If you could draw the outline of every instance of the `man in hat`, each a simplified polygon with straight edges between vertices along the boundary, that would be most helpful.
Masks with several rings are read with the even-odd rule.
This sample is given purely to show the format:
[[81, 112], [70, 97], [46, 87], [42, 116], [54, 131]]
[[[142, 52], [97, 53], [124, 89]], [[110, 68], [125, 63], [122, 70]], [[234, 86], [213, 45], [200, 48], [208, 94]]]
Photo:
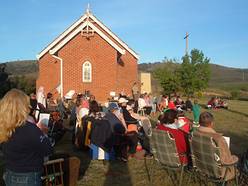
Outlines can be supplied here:
[[115, 135], [114, 149], [116, 157], [116, 158], [125, 162], [127, 161], [127, 148], [125, 134], [127, 130], [127, 127], [119, 108], [118, 104], [115, 102], [110, 102], [108, 108], [109, 112], [105, 114], [106, 119], [108, 120]]

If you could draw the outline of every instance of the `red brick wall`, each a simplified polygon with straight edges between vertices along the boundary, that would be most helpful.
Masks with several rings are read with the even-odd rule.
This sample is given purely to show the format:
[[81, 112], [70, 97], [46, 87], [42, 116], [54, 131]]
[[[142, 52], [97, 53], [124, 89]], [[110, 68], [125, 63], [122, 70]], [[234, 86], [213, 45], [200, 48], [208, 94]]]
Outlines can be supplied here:
[[38, 78], [36, 82], [36, 89], [38, 90], [39, 87], [42, 86], [45, 88], [45, 92], [46, 94], [49, 92], [55, 92], [55, 89], [58, 85], [60, 81], [60, 62], [55, 60], [51, 55], [47, 53], [47, 54], [38, 61], [39, 67], [39, 71]]
[[[80, 33], [58, 51], [58, 56], [63, 59], [63, 76], [64, 94], [72, 89], [78, 92], [84, 93], [85, 90], [90, 90], [91, 93], [95, 95], [97, 100], [104, 101], [109, 97], [109, 92], [114, 91], [119, 92], [123, 90], [129, 94], [131, 93], [131, 89], [133, 82], [137, 80], [137, 60], [127, 51], [121, 58], [121, 66], [117, 62], [117, 51], [96, 33], [89, 39], [82, 37]], [[56, 60], [48, 53], [39, 60], [39, 69], [40, 67], [39, 78], [37, 81], [37, 87], [44, 86], [46, 93], [56, 86], [60, 81], [60, 62], [55, 63]], [[92, 83], [82, 83], [82, 66], [85, 61], [90, 61], [92, 65]]]

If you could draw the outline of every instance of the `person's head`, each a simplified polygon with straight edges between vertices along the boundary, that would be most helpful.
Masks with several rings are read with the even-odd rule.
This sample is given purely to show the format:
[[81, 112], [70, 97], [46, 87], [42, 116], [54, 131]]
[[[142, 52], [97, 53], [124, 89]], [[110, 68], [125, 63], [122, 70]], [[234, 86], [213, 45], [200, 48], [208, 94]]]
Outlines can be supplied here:
[[100, 111], [99, 105], [98, 105], [97, 101], [94, 100], [90, 102], [89, 108], [89, 112], [92, 113], [96, 113]]
[[110, 104], [109, 102], [108, 109], [109, 111], [113, 113], [119, 110], [119, 107], [117, 103], [115, 102], [111, 102]]
[[53, 97], [52, 93], [48, 92], [50, 93], [47, 93], [47, 99], [49, 99]]
[[77, 107], [81, 106], [81, 102], [82, 102], [81, 98], [77, 98], [76, 101], [76, 107]]
[[133, 108], [129, 105], [128, 104], [126, 108], [128, 112], [133, 113]]
[[42, 86], [40, 86], [38, 90], [39, 93], [44, 93], [44, 87]]
[[8, 92], [5, 95], [0, 102], [0, 143], [3, 142], [7, 141], [12, 135], [16, 128], [19, 127], [24, 124], [30, 112], [30, 100], [28, 96], [23, 92], [19, 90], [15, 89], [13, 89]]
[[119, 105], [122, 107], [126, 107], [128, 102], [128, 100], [122, 97], [118, 100]]
[[164, 116], [162, 120], [162, 123], [167, 124], [171, 124], [175, 122], [177, 120], [178, 116], [177, 111], [172, 109], [167, 110], [164, 114]]
[[194, 104], [198, 104], [198, 100], [195, 99], [194, 102]]
[[94, 101], [95, 100], [95, 96], [94, 95], [90, 95], [90, 101]]
[[214, 118], [212, 114], [208, 112], [204, 112], [200, 114], [199, 121], [200, 126], [207, 127], [213, 127]]
[[30, 95], [30, 99], [34, 99], [32, 100], [36, 99], [36, 94], [35, 93], [31, 93]]

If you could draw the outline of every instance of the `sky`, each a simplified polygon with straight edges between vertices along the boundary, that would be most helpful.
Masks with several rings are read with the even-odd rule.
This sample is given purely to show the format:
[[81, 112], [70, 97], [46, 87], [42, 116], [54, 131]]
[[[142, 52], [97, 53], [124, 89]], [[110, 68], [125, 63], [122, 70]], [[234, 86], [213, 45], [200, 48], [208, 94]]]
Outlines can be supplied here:
[[75, 21], [84, 14], [88, 3], [90, 4], [91, 12], [126, 43], [140, 55], [139, 63], [157, 62], [162, 61], [165, 57], [169, 58], [174, 58], [180, 61], [185, 52], [185, 44], [184, 35], [189, 31], [189, 50], [196, 48], [203, 51], [204, 54], [211, 59], [211, 63], [232, 67], [243, 68], [248, 68], [248, 60], [247, 56], [248, 52], [248, 0], [141, 0], [2, 0], [0, 3], [0, 62], [4, 62], [16, 60], [35, 59], [37, 54]]

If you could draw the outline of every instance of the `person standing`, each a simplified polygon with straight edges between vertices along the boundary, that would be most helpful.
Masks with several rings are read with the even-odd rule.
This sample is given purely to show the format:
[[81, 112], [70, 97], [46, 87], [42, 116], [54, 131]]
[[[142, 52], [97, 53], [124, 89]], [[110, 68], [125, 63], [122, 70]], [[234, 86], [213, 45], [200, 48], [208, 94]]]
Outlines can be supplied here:
[[140, 93], [138, 85], [137, 81], [136, 83], [135, 81], [132, 88], [132, 92], [133, 98], [136, 102], [138, 100]]
[[194, 103], [192, 109], [193, 113], [194, 121], [193, 121], [195, 125], [198, 125], [199, 123], [199, 119], [200, 113], [201, 111], [199, 103], [198, 105], [198, 100], [194, 100]]
[[33, 119], [29, 117], [30, 109], [30, 102], [29, 98], [26, 94], [21, 91], [16, 89], [13, 89], [6, 93], [6, 94], [0, 102], [0, 142], [2, 145], [2, 149], [4, 157], [6, 168], [3, 178], [6, 186], [42, 186], [41, 175], [43, 167], [43, 161], [45, 157], [51, 154], [53, 150], [49, 140], [46, 136], [37, 126]]

